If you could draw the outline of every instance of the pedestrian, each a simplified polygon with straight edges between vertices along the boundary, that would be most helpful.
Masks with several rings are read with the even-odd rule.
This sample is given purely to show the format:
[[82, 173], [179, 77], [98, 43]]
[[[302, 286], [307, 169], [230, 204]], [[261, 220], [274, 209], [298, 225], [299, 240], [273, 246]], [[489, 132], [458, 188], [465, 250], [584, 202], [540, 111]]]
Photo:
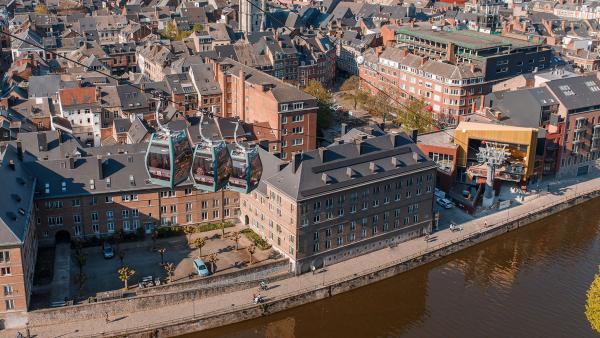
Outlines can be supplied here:
[[109, 323], [109, 316], [108, 312], [105, 312], [105, 319], [106, 323]]

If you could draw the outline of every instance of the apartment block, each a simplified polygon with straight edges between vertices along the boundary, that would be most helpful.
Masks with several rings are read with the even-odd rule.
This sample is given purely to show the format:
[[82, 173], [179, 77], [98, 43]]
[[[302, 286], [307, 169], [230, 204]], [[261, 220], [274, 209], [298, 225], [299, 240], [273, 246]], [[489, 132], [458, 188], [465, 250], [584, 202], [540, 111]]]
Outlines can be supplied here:
[[223, 93], [221, 116], [226, 117], [237, 117], [245, 122], [255, 124], [253, 128], [257, 138], [269, 141], [269, 152], [278, 153], [282, 159], [289, 160], [293, 153], [311, 150], [316, 147], [316, 133], [317, 111], [316, 99], [297, 88], [263, 72], [229, 59], [225, 59], [213, 64], [216, 79], [220, 86]]
[[274, 164], [269, 167], [275, 172], [264, 172], [258, 188], [250, 194], [240, 196], [240, 218], [290, 260], [296, 273], [302, 273], [360, 255], [383, 247], [431, 233], [433, 216], [433, 191], [435, 186], [436, 166], [405, 134], [386, 134], [377, 136], [354, 128], [329, 147], [295, 154], [288, 166]]
[[28, 173], [25, 168], [22, 149], [9, 144], [0, 155], [0, 177], [2, 177], [4, 193], [0, 194], [0, 263], [0, 314], [0, 318], [7, 320], [22, 313], [27, 311], [31, 295], [37, 251], [37, 236], [35, 232], [35, 223], [36, 211], [33, 201], [36, 178]]

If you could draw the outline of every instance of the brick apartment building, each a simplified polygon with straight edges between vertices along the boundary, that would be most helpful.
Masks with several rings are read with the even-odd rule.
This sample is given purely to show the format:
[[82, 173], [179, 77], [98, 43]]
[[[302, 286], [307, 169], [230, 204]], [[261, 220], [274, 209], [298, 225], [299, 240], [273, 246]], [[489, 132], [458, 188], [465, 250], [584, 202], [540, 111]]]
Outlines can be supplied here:
[[0, 194], [0, 288], [0, 318], [6, 320], [17, 314], [27, 311], [32, 289], [34, 270], [37, 253], [37, 236], [35, 229], [36, 210], [33, 201], [36, 178], [26, 171], [22, 157], [23, 152], [11, 145], [0, 154], [0, 177], [2, 177], [4, 193]]
[[560, 103], [558, 110], [558, 120], [563, 123], [562, 134], [562, 143], [561, 147], [559, 176], [583, 175], [600, 168], [600, 81], [595, 74], [589, 76], [565, 78], [547, 82], [544, 84]]
[[474, 64], [455, 64], [436, 60], [412, 54], [407, 50], [394, 47], [388, 47], [379, 54], [375, 52], [366, 55], [364, 61], [359, 70], [361, 78], [367, 81], [361, 81], [361, 86], [374, 93], [380, 90], [396, 94], [400, 100], [407, 100], [411, 97], [420, 98], [426, 101], [431, 107], [433, 116], [436, 120], [453, 125], [457, 124], [462, 116], [473, 112], [476, 100], [483, 94], [491, 91], [491, 84], [484, 80], [484, 72]]
[[21, 134], [18, 141], [29, 154], [24, 160], [24, 166], [28, 172], [35, 172], [37, 178], [35, 192], [36, 227], [40, 245], [51, 245], [61, 239], [80, 239], [109, 236], [117, 231], [151, 233], [157, 226], [193, 224], [218, 221], [236, 218], [239, 202], [238, 192], [222, 191], [215, 193], [206, 193], [192, 188], [192, 183], [188, 180], [172, 190], [149, 183], [144, 160], [147, 143], [123, 144], [93, 148], [82, 148], [74, 139], [64, 136], [60, 137], [54, 132], [45, 132], [46, 138], [39, 138], [37, 133]]
[[212, 64], [216, 79], [223, 93], [220, 115], [224, 117], [238, 117], [245, 122], [255, 124], [254, 129], [258, 139], [270, 140], [269, 151], [275, 153], [279, 153], [282, 159], [289, 160], [293, 153], [311, 150], [316, 148], [316, 133], [317, 111], [316, 99], [301, 90], [274, 77], [230, 59], [225, 59]]
[[310, 271], [312, 266], [317, 268], [354, 257], [385, 246], [417, 237], [431, 232], [433, 216], [433, 190], [435, 185], [436, 165], [423, 154], [410, 138], [403, 134], [377, 134], [372, 131], [353, 129], [329, 147], [295, 154], [289, 164], [282, 169], [280, 165], [261, 156], [265, 169], [270, 168], [271, 172], [264, 172], [259, 187], [250, 194], [240, 196], [240, 218], [293, 263], [296, 274]]

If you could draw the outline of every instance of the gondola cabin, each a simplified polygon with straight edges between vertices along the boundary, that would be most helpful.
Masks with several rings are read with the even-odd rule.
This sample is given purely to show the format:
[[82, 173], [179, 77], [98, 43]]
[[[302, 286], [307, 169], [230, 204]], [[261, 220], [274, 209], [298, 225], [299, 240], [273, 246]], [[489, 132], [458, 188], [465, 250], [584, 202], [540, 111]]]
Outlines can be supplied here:
[[210, 143], [206, 142], [201, 142], [195, 146], [191, 175], [194, 185], [197, 189], [209, 192], [215, 192], [226, 186], [232, 170], [232, 162], [229, 151], [225, 142]]
[[162, 186], [172, 188], [178, 184], [186, 180], [189, 176], [193, 156], [192, 149], [185, 130], [167, 133], [163, 132], [158, 132], [153, 134], [146, 154], [146, 167], [149, 177], [151, 183]]
[[231, 174], [229, 178], [228, 188], [231, 190], [243, 193], [248, 193], [256, 187], [262, 174], [262, 165], [257, 148], [243, 149], [239, 147], [233, 147], [231, 154], [232, 163], [233, 165]]

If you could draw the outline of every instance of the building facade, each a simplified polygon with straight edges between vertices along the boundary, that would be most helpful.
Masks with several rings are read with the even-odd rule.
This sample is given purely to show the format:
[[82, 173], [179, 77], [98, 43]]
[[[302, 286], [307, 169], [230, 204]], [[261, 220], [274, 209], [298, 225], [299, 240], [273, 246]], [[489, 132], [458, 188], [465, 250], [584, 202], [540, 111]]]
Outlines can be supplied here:
[[354, 129], [331, 146], [295, 155], [288, 165], [267, 177], [263, 174], [260, 187], [250, 194], [241, 196], [240, 218], [292, 262], [295, 273], [302, 273], [347, 259], [431, 232], [433, 216], [433, 192], [435, 184], [436, 164], [428, 159], [406, 135], [398, 134], [375, 136]]

